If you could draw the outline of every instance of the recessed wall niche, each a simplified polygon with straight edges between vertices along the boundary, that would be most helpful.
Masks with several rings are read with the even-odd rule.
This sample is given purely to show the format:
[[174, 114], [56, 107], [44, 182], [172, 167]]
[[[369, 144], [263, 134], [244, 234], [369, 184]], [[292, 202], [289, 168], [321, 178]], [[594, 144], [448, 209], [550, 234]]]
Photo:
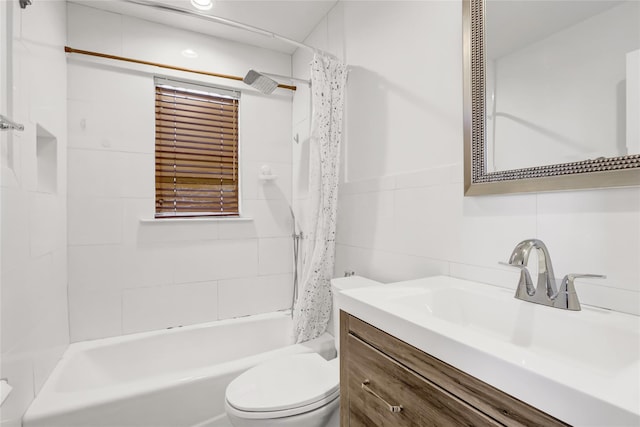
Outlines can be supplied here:
[[57, 189], [57, 138], [48, 131], [38, 124], [37, 127], [36, 153], [37, 159], [37, 189], [39, 192], [56, 193]]

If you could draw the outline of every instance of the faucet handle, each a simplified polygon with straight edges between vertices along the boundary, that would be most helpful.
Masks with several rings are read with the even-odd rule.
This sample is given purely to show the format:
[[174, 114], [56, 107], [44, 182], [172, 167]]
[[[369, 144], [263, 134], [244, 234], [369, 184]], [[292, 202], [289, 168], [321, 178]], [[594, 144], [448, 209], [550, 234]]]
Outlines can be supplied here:
[[574, 281], [577, 278], [606, 278], [606, 275], [590, 274], [567, 274], [563, 279], [561, 283], [560, 287], [558, 291], [558, 296], [563, 294], [564, 298], [555, 298], [559, 301], [563, 301], [567, 309], [576, 311], [581, 309], [575, 288]]
[[577, 274], [573, 273], [571, 274], [567, 274], [563, 279], [561, 283], [561, 289], [568, 288], [572, 288], [575, 292], [574, 285], [574, 280], [577, 278], [606, 278], [606, 275], [592, 274]]

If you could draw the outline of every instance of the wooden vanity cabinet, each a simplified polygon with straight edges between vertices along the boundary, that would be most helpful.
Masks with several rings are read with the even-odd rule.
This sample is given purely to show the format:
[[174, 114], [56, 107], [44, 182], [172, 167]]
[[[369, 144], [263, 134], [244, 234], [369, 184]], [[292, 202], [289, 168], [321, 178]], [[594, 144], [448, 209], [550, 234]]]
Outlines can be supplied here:
[[566, 426], [566, 424], [388, 334], [346, 313], [341, 311], [340, 322], [340, 394], [341, 427], [347, 427], [466, 426]]

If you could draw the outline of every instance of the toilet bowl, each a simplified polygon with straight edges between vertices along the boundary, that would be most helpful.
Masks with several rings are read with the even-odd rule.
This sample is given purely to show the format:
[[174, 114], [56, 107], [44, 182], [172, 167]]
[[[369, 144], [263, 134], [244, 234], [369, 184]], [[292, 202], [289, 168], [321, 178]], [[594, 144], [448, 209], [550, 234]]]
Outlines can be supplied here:
[[329, 426], [333, 416], [337, 420], [337, 411], [339, 404], [339, 363], [337, 358], [330, 361], [326, 360], [317, 353], [309, 353], [286, 356], [256, 366], [237, 377], [227, 388], [225, 404], [227, 415], [235, 427], [261, 426], [314, 427]]
[[[315, 352], [284, 356], [261, 364], [246, 371], [231, 382], [226, 390], [225, 406], [227, 415], [234, 427], [339, 427], [339, 357], [328, 361]], [[380, 283], [357, 276], [332, 280], [334, 338], [337, 349], [339, 338], [339, 312], [336, 302], [337, 293], [346, 289], [376, 285]]]

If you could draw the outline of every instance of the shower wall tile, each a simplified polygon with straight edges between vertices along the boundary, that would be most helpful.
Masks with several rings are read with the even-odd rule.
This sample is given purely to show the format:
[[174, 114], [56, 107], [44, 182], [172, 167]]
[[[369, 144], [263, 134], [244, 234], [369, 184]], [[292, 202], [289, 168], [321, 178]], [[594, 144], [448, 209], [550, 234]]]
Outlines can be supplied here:
[[20, 28], [21, 35], [35, 45], [42, 44], [46, 44], [60, 46], [64, 45], [66, 40], [64, 29], [65, 15], [65, 8], [55, 4], [46, 4], [36, 10], [30, 11], [28, 19], [23, 19]]
[[55, 194], [40, 193], [32, 192], [29, 198], [29, 239], [30, 253], [32, 257], [38, 257], [51, 252], [59, 247], [64, 247], [65, 238], [64, 227], [60, 225], [65, 223], [65, 201]]
[[253, 277], [258, 275], [258, 242], [255, 238], [246, 240], [221, 240], [203, 243], [186, 244], [182, 247], [174, 247], [173, 251], [175, 259], [175, 275], [174, 279], [176, 283], [183, 283], [203, 281], [237, 277]]
[[125, 163], [124, 158], [124, 154], [119, 152], [70, 149], [68, 151], [68, 159], [69, 163], [68, 170], [68, 192], [70, 196], [99, 197], [109, 197], [113, 198], [121, 196], [123, 184], [123, 178], [121, 174], [113, 172], [120, 170], [118, 168]]
[[[66, 41], [66, 2], [57, 1], [43, 2], [24, 11], [16, 3], [2, 1], [0, 5], [0, 30], [3, 41], [0, 57], [2, 80], [0, 87], [0, 111], [25, 126], [23, 132], [3, 132], [0, 136], [1, 155], [0, 168], [0, 233], [1, 239], [0, 268], [0, 372], [13, 388], [11, 395], [2, 405], [0, 412], [0, 425], [19, 426], [24, 413], [69, 344], [67, 292], [67, 205], [66, 201], [67, 187], [67, 60], [63, 48]], [[46, 156], [37, 149], [45, 146], [37, 138], [45, 133], [55, 139], [55, 144], [48, 143]]]
[[[155, 149], [154, 108], [155, 100], [151, 82], [142, 76], [130, 76], [136, 84], [123, 87], [117, 85], [112, 88], [119, 95], [113, 100], [88, 99], [87, 95], [83, 92], [83, 99], [69, 99], [69, 146], [75, 148], [129, 152], [136, 152], [153, 154]], [[96, 80], [109, 81], [120, 78], [118, 71], [84, 68], [80, 65], [74, 65], [74, 69], [79, 68]], [[122, 99], [127, 99], [127, 108], [122, 108]], [[130, 114], [131, 109], [140, 112], [134, 115]]]
[[240, 118], [241, 122], [240, 136], [241, 140], [241, 160], [253, 162], [277, 162], [291, 164], [291, 104], [292, 94], [282, 94], [274, 92], [273, 96], [265, 96], [248, 93], [242, 97]]
[[125, 262], [125, 254], [121, 245], [113, 244], [115, 245], [79, 245], [69, 246], [68, 252], [69, 264], [68, 270], [69, 290], [70, 293], [85, 291], [101, 291], [122, 289], [126, 272], [122, 268]]
[[[276, 274], [278, 275], [261, 276], [257, 278], [247, 278], [223, 280], [218, 281], [218, 300], [219, 318], [223, 319], [287, 309], [291, 307], [293, 291], [293, 278], [291, 274]], [[253, 298], [246, 298], [250, 294]]]
[[[2, 207], [2, 215], [0, 215], [0, 225], [2, 233], [2, 238], [0, 242], [1, 248], [0, 253], [2, 257], [2, 271], [9, 266], [16, 268], [25, 266], [30, 256], [29, 236], [29, 220], [28, 209], [29, 193], [16, 188], [12, 188], [2, 187], [0, 193], [0, 207]], [[15, 209], [8, 209], [9, 205]]]
[[75, 25], [69, 25], [67, 34], [69, 46], [77, 49], [92, 50], [99, 52], [108, 53], [114, 55], [122, 55], [122, 38], [118, 36], [118, 32], [113, 29], [122, 29], [122, 15], [118, 14], [101, 11], [97, 9], [83, 7], [72, 3], [67, 5], [67, 19]]
[[[293, 95], [292, 112], [292, 124], [295, 126], [304, 120], [310, 120], [311, 116], [311, 90], [310, 86], [296, 82], [297, 89]], [[292, 72], [294, 77], [304, 80], [309, 80], [311, 76], [311, 63], [313, 59], [313, 52], [302, 49], [297, 51], [292, 60]]]
[[[197, 306], [192, 318], [188, 293], [192, 291], [204, 298], [206, 292], [196, 283], [207, 283], [211, 292], [216, 281], [221, 279], [264, 280], [259, 274], [289, 273], [291, 269], [291, 222], [288, 204], [292, 197], [291, 147], [292, 93], [280, 89], [268, 97], [235, 82], [207, 77], [201, 77], [203, 84], [241, 89], [240, 118], [241, 214], [251, 219], [241, 221], [227, 220], [186, 221], [154, 220], [155, 200], [154, 164], [155, 142], [155, 102], [153, 75], [158, 71], [116, 63], [106, 68], [87, 58], [73, 56], [68, 66], [69, 191], [69, 281], [72, 323], [84, 322], [73, 327], [72, 340], [120, 334], [163, 327], [178, 322], [186, 323], [217, 318], [217, 301], [213, 300], [214, 310]], [[291, 71], [291, 55], [226, 41], [76, 4], [69, 4], [69, 42], [71, 46], [199, 69], [208, 69], [227, 74], [242, 75], [250, 68], [285, 75]], [[274, 303], [245, 293], [237, 302], [237, 312], [269, 311]], [[80, 306], [84, 302], [91, 307], [98, 293], [108, 293], [109, 308], [91, 313]], [[269, 164], [278, 176], [275, 181], [264, 183], [258, 179], [259, 167]], [[188, 46], [201, 54], [194, 60], [185, 58], [179, 53]], [[166, 72], [169, 77], [194, 81], [200, 77], [177, 72]], [[144, 310], [150, 321], [136, 317], [135, 310], [146, 299]], [[168, 315], [162, 314], [172, 297], [180, 300]], [[116, 308], [126, 324], [115, 323]], [[125, 303], [124, 310], [115, 303], [118, 297]]]
[[[204, 20], [190, 23], [192, 31], [175, 28], [167, 28], [167, 26], [128, 16], [122, 17], [123, 27], [121, 32], [124, 56], [144, 58], [154, 62], [174, 64], [179, 63], [188, 68], [208, 70], [231, 75], [244, 76], [250, 68], [266, 72], [278, 74], [286, 74], [290, 72], [290, 55], [249, 45], [218, 38], [203, 36], [210, 28], [210, 23]], [[198, 58], [185, 58], [180, 52], [188, 47], [199, 53]], [[233, 83], [228, 80], [221, 80], [219, 84], [228, 87]]]
[[264, 165], [272, 165], [272, 163], [260, 163], [252, 161], [240, 161], [240, 190], [244, 199], [249, 200], [258, 199], [258, 189], [262, 182], [258, 177], [260, 174], [261, 167]]
[[[5, 285], [2, 290], [2, 297], [0, 300], [0, 321], [2, 325], [15, 325], [11, 328], [4, 328], [0, 337], [0, 342], [1, 348], [5, 351], [13, 348], [18, 345], [21, 339], [36, 325], [39, 314], [32, 309], [34, 301], [30, 300], [33, 295], [28, 286], [27, 278], [24, 272], [26, 269], [26, 261], [19, 265], [13, 265], [12, 268], [4, 265], [0, 273], [0, 282]], [[6, 284], [12, 284], [8, 287]]]
[[118, 198], [102, 198], [76, 197], [70, 196], [68, 202], [70, 207], [68, 211], [68, 239], [69, 245], [80, 245], [113, 244], [121, 243], [123, 238], [124, 204], [122, 200]]
[[155, 154], [150, 154], [125, 153], [121, 162], [118, 166], [118, 172], [122, 178], [122, 185], [120, 193], [121, 197], [128, 198], [140, 198], [147, 197], [155, 193]]
[[219, 233], [219, 222], [211, 221], [197, 222], [182, 221], [177, 223], [172, 223], [170, 219], [154, 221], [141, 221], [136, 218], [129, 218], [129, 222], [138, 223], [137, 238], [137, 242], [139, 246], [146, 246], [164, 243], [191, 241], [210, 240], [218, 239]]
[[[219, 239], [249, 239], [258, 237], [255, 221], [252, 218], [247, 220], [231, 221], [223, 221], [218, 224], [219, 230]], [[243, 208], [242, 208], [242, 216], [248, 216]]]
[[175, 283], [175, 266], [177, 262], [174, 248], [170, 245], [160, 244], [162, 245], [155, 245], [136, 247], [128, 245], [121, 249], [124, 259], [120, 267], [123, 273], [121, 288], [132, 288], [156, 286], [167, 285]]
[[217, 320], [218, 296], [217, 282], [210, 282], [192, 283], [125, 290], [122, 299], [123, 334], [187, 325]]
[[[114, 67], [105, 67], [97, 66], [90, 61], [83, 60], [83, 56], [71, 57], [75, 59], [70, 61], [67, 71], [69, 82], [67, 93], [68, 99], [75, 100], [82, 100], [104, 105], [118, 106], [126, 112], [130, 107], [138, 105], [138, 101], [143, 94], [147, 100], [149, 95], [144, 95], [145, 88], [153, 88], [153, 79], [150, 80], [142, 74], [121, 69], [118, 71], [117, 63], [113, 63]], [[102, 118], [104, 122], [101, 126], [94, 129], [106, 129], [108, 124], [112, 122], [111, 114]], [[131, 106], [128, 98], [129, 93], [133, 94]], [[92, 126], [87, 126], [87, 132], [95, 128]], [[141, 111], [142, 117], [146, 117], [147, 113]], [[101, 108], [99, 104], [94, 108]]]
[[[292, 175], [292, 170], [290, 162], [265, 162], [243, 161], [241, 166], [242, 186], [243, 199], [248, 200], [262, 199], [279, 200], [287, 200], [291, 197]], [[268, 166], [276, 179], [268, 180], [260, 179], [262, 166]]]
[[[293, 98], [293, 114], [292, 121], [294, 126], [297, 125], [306, 120], [310, 121], [312, 112], [311, 95], [311, 87], [303, 83], [296, 82], [297, 88]], [[300, 79], [306, 80], [310, 79], [309, 74], [310, 63], [309, 65], [308, 61], [303, 69], [302, 66], [300, 72], [294, 72], [294, 76]]]
[[259, 275], [267, 275], [289, 273], [293, 271], [293, 239], [290, 237], [282, 238], [264, 238], [259, 240]]
[[247, 200], [244, 204], [246, 215], [253, 218], [257, 232], [260, 237], [279, 237], [290, 236], [292, 232], [292, 220], [288, 202], [281, 200]]
[[291, 162], [286, 163], [270, 163], [269, 165], [276, 178], [272, 180], [259, 180], [257, 191], [257, 199], [272, 200], [289, 201], [291, 199], [292, 187], [292, 171]]
[[3, 407], [3, 426], [12, 427], [22, 427], [22, 415], [32, 401], [35, 395], [34, 382], [34, 368], [32, 359], [27, 359], [23, 356], [7, 352], [3, 357], [2, 363], [3, 373], [7, 378], [11, 378], [11, 384], [13, 388], [11, 401], [7, 400]]
[[122, 334], [122, 293], [118, 288], [106, 290], [74, 290], [70, 289], [69, 296], [69, 310], [70, 338], [72, 342], [96, 339], [113, 336], [117, 336]]
[[300, 122], [293, 127], [293, 136], [294, 142], [292, 146], [293, 159], [292, 174], [292, 196], [294, 200], [304, 199], [308, 196], [309, 178], [309, 151], [310, 123], [310, 118]]
[[36, 393], [40, 391], [42, 386], [66, 349], [69, 341], [67, 299], [65, 294], [58, 292], [47, 300], [49, 306], [44, 310], [40, 312], [40, 318], [36, 326], [23, 336], [19, 345], [13, 349], [16, 353], [29, 354], [33, 356], [33, 377]]

